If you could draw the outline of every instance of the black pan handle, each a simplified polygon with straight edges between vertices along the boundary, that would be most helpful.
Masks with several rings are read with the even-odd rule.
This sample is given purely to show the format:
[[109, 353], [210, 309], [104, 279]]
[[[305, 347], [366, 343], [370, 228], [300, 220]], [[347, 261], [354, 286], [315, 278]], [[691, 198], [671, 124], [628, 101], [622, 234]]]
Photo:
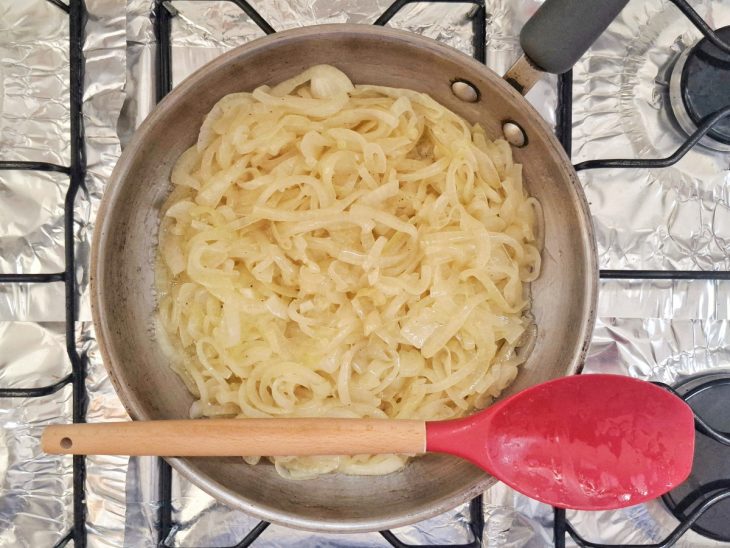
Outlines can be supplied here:
[[626, 5], [629, 0], [546, 0], [523, 28], [520, 36], [521, 46], [526, 55], [533, 64], [544, 72], [559, 74], [568, 71], [589, 48]]

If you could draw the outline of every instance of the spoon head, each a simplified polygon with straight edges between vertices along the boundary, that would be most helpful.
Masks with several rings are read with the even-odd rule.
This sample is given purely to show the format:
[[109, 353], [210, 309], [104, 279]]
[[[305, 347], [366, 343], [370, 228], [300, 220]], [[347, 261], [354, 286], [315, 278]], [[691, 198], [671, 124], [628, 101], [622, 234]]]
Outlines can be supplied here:
[[[615, 509], [640, 503], [658, 497], [685, 480], [691, 469], [694, 447], [694, 416], [685, 402], [665, 390], [647, 382], [616, 375], [577, 375], [535, 386], [497, 404], [480, 413], [459, 421], [449, 438], [450, 452], [471, 460], [508, 485], [530, 497], [557, 507], [587, 510]], [[436, 450], [431, 442], [431, 423], [428, 424], [429, 450]]]

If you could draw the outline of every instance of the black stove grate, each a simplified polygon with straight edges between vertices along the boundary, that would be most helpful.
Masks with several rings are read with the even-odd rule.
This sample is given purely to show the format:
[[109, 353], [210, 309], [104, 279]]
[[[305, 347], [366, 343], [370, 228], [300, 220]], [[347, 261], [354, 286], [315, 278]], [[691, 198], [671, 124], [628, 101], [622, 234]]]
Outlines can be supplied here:
[[[730, 396], [730, 374], [718, 371], [698, 375], [684, 380], [673, 387], [674, 393], [680, 395], [704, 420], [696, 419], [697, 435], [695, 441], [695, 454], [691, 473], [684, 483], [662, 497], [664, 504], [680, 522], [689, 521], [692, 529], [704, 536], [719, 541], [730, 542], [730, 523], [727, 519], [727, 512], [730, 508], [730, 445], [730, 432], [717, 432], [719, 428], [726, 429], [730, 427], [730, 416], [728, 412], [727, 403]], [[715, 428], [710, 428], [706, 421], [711, 422]], [[697, 516], [696, 520], [688, 519]]]
[[[69, 19], [70, 139], [70, 165], [66, 166], [43, 162], [0, 162], [0, 170], [22, 170], [56, 172], [69, 176], [69, 183], [64, 202], [64, 224], [65, 268], [63, 272], [44, 274], [0, 274], [0, 283], [64, 283], [65, 295], [65, 333], [66, 349], [72, 369], [70, 374], [54, 384], [35, 388], [0, 388], [0, 397], [19, 398], [43, 397], [55, 393], [70, 384], [72, 388], [72, 414], [74, 422], [85, 422], [87, 398], [85, 383], [87, 359], [76, 346], [76, 322], [78, 318], [78, 293], [76, 279], [76, 266], [74, 228], [74, 205], [77, 192], [85, 186], [86, 168], [84, 130], [82, 109], [84, 78], [84, 59], [83, 54], [84, 32], [87, 15], [84, 0], [69, 0], [69, 5], [58, 0], [46, 0], [67, 14]], [[73, 526], [54, 546], [61, 547], [72, 541], [77, 548], [85, 548], [87, 539], [86, 528], [85, 482], [86, 470], [85, 456], [74, 456], [72, 460], [73, 488]]]
[[[36, 388], [0, 388], [0, 397], [15, 398], [32, 398], [48, 396], [71, 384], [74, 422], [85, 422], [87, 399], [85, 384], [87, 358], [76, 346], [76, 323], [78, 319], [78, 289], [75, 276], [76, 262], [74, 239], [74, 205], [77, 192], [85, 186], [86, 166], [82, 105], [84, 78], [83, 42], [87, 13], [84, 0], [46, 0], [66, 13], [69, 18], [70, 88], [69, 100], [71, 120], [70, 128], [71, 158], [69, 166], [43, 162], [0, 161], [0, 170], [21, 170], [55, 172], [67, 175], [70, 179], [64, 205], [65, 269], [61, 272], [42, 274], [0, 273], [0, 284], [64, 283], [65, 294], [66, 350], [72, 367], [71, 373], [56, 383]], [[171, 1], [156, 0], [152, 15], [158, 44], [156, 72], [156, 96], [159, 101], [172, 89], [171, 42], [171, 20], [177, 12]], [[724, 109], [707, 119], [673, 155], [663, 159], [613, 159], [584, 162], [575, 166], [577, 170], [604, 168], [637, 168], [666, 167], [674, 164], [722, 119], [730, 114], [730, 109]], [[73, 456], [73, 526], [54, 546], [63, 547], [72, 541], [77, 548], [83, 548], [87, 545], [85, 486], [86, 464], [84, 456]], [[385, 26], [405, 5], [420, 2], [434, 2], [471, 4], [475, 7], [471, 11], [475, 59], [485, 62], [487, 12], [483, 0], [396, 0], [374, 23]], [[602, 279], [678, 279], [729, 280], [729, 271], [605, 270], [601, 270]], [[158, 533], [158, 545], [164, 547], [174, 528], [172, 513], [172, 468], [160, 458]], [[559, 76], [556, 134], [567, 153], [571, 153], [572, 107], [572, 71]], [[671, 546], [708, 510], [723, 500], [730, 499], [730, 487], [717, 493], [697, 508], [661, 543], [645, 545], [660, 548]], [[564, 548], [567, 534], [582, 547], [602, 548], [612, 546], [584, 540], [566, 519], [565, 510], [555, 509], [554, 535], [556, 548]], [[469, 544], [452, 545], [448, 548], [477, 548], [481, 546], [484, 527], [483, 514], [483, 500], [480, 495], [469, 504], [470, 528], [474, 538]], [[710, 41], [725, 52], [730, 50], [685, 0], [671, 0]], [[229, 0], [240, 8], [268, 35], [276, 31], [246, 0]], [[270, 525], [262, 520], [237, 544], [236, 548], [250, 546]], [[381, 531], [382, 536], [395, 548], [414, 548], [409, 544], [403, 543], [390, 531]], [[701, 419], [696, 418], [702, 431], [720, 439], [726, 435], [708, 428]]]

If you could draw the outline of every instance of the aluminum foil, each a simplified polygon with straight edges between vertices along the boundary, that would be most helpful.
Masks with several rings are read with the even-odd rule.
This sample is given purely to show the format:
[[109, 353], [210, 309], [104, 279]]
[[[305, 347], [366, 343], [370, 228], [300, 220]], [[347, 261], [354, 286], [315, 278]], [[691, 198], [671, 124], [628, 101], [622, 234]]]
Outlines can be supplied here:
[[[603, 268], [730, 268], [729, 156], [696, 148], [677, 166], [664, 170], [600, 170], [581, 174], [595, 220]], [[95, 214], [106, 181], [121, 149], [154, 105], [154, 35], [150, 21], [151, 0], [86, 0], [90, 15], [87, 27], [84, 108], [89, 166], [86, 187], [75, 204], [81, 307], [76, 344], [88, 359], [89, 421], [126, 419], [103, 368], [89, 319], [87, 259]], [[673, 57], [699, 37], [673, 6], [662, 0], [633, 1], [575, 69], [574, 156], [576, 161], [606, 157], [664, 156], [684, 139], [665, 112], [664, 81]], [[612, 372], [668, 382], [693, 373], [730, 366], [730, 282], [604, 281], [601, 285], [598, 320], [586, 367], [589, 372]], [[69, 163], [67, 15], [42, 0], [0, 6], [0, 159]], [[71, 420], [70, 388], [43, 399], [0, 400], [0, 546], [51, 546], [63, 536], [71, 521], [70, 459], [43, 455], [37, 446], [41, 425]], [[0, 285], [0, 387], [41, 386], [62, 378], [70, 370], [64, 347], [63, 284]], [[68, 179], [64, 175], [0, 171], [0, 272], [53, 272], [63, 270], [63, 198]], [[92, 457], [86, 461], [89, 546], [152, 546], [157, 543], [157, 460], [148, 458]], [[230, 2], [184, 2], [173, 2], [173, 83], [226, 50], [264, 34]], [[258, 521], [222, 505], [174, 473], [173, 503], [175, 526], [166, 542], [173, 546], [221, 546], [237, 544]], [[552, 545], [552, 509], [499, 484], [485, 493], [485, 547], [538, 547]], [[593, 541], [619, 544], [658, 542], [677, 525], [659, 501], [615, 512], [570, 512], [568, 517], [580, 534]], [[389, 0], [259, 0], [252, 3], [276, 30], [320, 23], [371, 23], [390, 4]], [[429, 36], [471, 53], [470, 4], [409, 4], [390, 24]], [[488, 0], [487, 64], [501, 74], [519, 54], [518, 30], [540, 4], [538, 0]], [[406, 543], [455, 544], [469, 541], [468, 509], [463, 507], [395, 533]], [[389, 546], [379, 534], [337, 536], [302, 532], [271, 525], [254, 546]], [[550, 123], [554, 123], [555, 79], [546, 77], [527, 97]], [[730, 24], [730, 4], [724, 0], [705, 0], [692, 3], [713, 27]], [[690, 532], [677, 545], [703, 547], [718, 544]]]
[[[4, 3], [0, 10], [0, 91], [0, 160], [19, 161], [40, 161], [68, 165], [70, 150], [69, 130], [70, 126], [68, 64], [68, 18], [60, 9], [40, 0], [29, 2]], [[4, 272], [51, 272], [63, 270], [63, 199], [68, 178], [62, 174], [34, 172], [0, 171], [0, 232], [1, 236], [0, 268]], [[0, 284], [0, 321], [64, 321], [62, 284], [14, 286]]]
[[[41, 161], [70, 165], [68, 14], [44, 0], [0, 4], [0, 160]], [[89, 14], [86, 27], [84, 113], [88, 169], [85, 184], [75, 203], [76, 250], [81, 304], [77, 329], [77, 348], [89, 357], [89, 420], [106, 420], [125, 416], [98, 359], [88, 305], [88, 253], [95, 212], [105, 184], [121, 149], [115, 129], [123, 101], [126, 35], [126, 3], [122, 0], [85, 0]], [[38, 398], [0, 399], [0, 545], [24, 547], [52, 546], [63, 537], [72, 525], [71, 458], [45, 455], [38, 446], [41, 429], [46, 423], [71, 421], [71, 389], [67, 386], [54, 395]], [[44, 386], [56, 382], [71, 372], [65, 349], [65, 312], [63, 283], [44, 284], [0, 284], [0, 386], [12, 388]], [[0, 272], [44, 273], [64, 271], [63, 206], [69, 178], [64, 174], [0, 170]], [[89, 546], [122, 546], [125, 517], [124, 497], [127, 459], [104, 457], [87, 458], [86, 498]]]
[[[38, 2], [4, 3], [0, 11], [0, 160], [32, 160], [69, 164], [68, 68], [67, 17], [58, 8]], [[40, 425], [51, 420], [70, 420], [70, 390], [66, 388], [38, 402], [31, 399], [0, 399], [0, 493], [0, 544], [4, 546], [29, 546], [52, 545], [63, 536], [70, 523], [70, 459], [43, 455], [38, 443]], [[13, 286], [0, 284], [0, 385], [4, 387], [39, 386], [57, 381], [69, 372], [64, 343], [63, 308], [63, 287]], [[0, 171], [0, 269], [4, 272], [50, 272], [63, 270], [62, 205], [67, 179], [62, 175]], [[61, 308], [52, 305], [60, 297]]]
[[[702, 147], [695, 147], [677, 165], [664, 169], [637, 170], [607, 169], [584, 172], [581, 176], [593, 213], [602, 268], [730, 270], [730, 160], [727, 153], [718, 153]], [[641, 2], [631, 2], [592, 49], [576, 66], [574, 72], [575, 107], [573, 113], [574, 161], [605, 158], [657, 158], [667, 156], [687, 139], [669, 113], [667, 92], [668, 72], [678, 53], [701, 38], [700, 33], [683, 17], [675, 6], [663, 0], [648, 0]], [[714, 28], [730, 25], [730, 2], [703, 0], [691, 4]]]

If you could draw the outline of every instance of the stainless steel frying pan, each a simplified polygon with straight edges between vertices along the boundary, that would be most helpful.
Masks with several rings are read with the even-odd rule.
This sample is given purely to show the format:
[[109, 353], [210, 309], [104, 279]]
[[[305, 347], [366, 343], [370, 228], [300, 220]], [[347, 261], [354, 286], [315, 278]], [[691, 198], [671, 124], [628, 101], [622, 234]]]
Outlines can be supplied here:
[[[596, 250], [588, 208], [576, 174], [551, 130], [522, 96], [540, 74], [535, 66], [558, 73], [569, 68], [628, 0], [549, 0], [523, 31], [523, 46], [531, 59], [522, 58], [503, 79], [469, 57], [429, 39], [391, 29], [358, 25], [325, 25], [277, 33], [232, 50], [190, 76], [160, 103], [135, 134], [118, 162], [100, 207], [92, 252], [92, 292], [94, 321], [104, 361], [118, 393], [134, 420], [187, 418], [193, 398], [170, 368], [156, 338], [153, 325], [156, 303], [153, 280], [160, 208], [170, 188], [170, 169], [180, 154], [195, 142], [203, 117], [223, 95], [285, 80], [314, 64], [332, 64], [347, 73], [354, 82], [408, 88], [424, 92], [468, 120], [482, 124], [493, 139], [506, 133], [515, 146], [514, 157], [523, 164], [526, 187], [544, 207], [544, 240], [542, 276], [532, 285], [532, 310], [539, 330], [536, 347], [506, 395], [547, 380], [579, 371], [593, 328], [597, 286]], [[445, 456], [433, 455], [413, 460], [403, 471], [380, 477], [331, 475], [300, 482], [282, 479], [270, 465], [249, 466], [233, 458], [169, 459], [174, 468], [213, 496], [258, 517], [294, 527], [335, 532], [379, 530], [404, 525], [441, 513], [487, 489], [495, 480], [467, 462]]]

